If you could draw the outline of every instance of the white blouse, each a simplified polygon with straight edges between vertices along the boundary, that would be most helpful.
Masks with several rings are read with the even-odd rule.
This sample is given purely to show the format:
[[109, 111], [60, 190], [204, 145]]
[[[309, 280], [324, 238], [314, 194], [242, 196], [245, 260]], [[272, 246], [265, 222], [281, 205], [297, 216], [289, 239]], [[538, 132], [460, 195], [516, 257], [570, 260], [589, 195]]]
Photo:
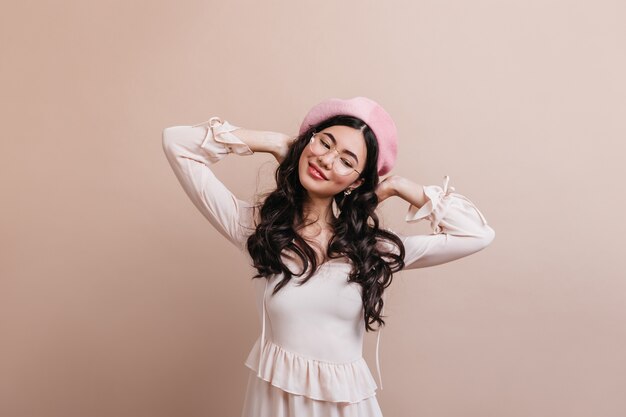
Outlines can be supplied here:
[[[271, 295], [273, 288], [282, 279], [282, 274], [255, 280], [258, 307], [261, 320], [261, 333], [244, 363], [260, 377], [287, 392], [323, 401], [356, 403], [375, 394], [377, 385], [362, 355], [365, 328], [360, 284], [346, 282], [351, 266], [348, 258], [323, 262], [308, 283], [298, 286], [300, 278], [296, 276], [275, 295]], [[210, 167], [231, 153], [249, 155], [255, 153], [232, 132], [239, 128], [216, 117], [192, 126], [174, 126], [163, 129], [163, 150], [183, 189], [204, 217], [251, 261], [246, 250], [246, 240], [254, 230], [253, 205], [236, 197], [215, 175]], [[410, 204], [404, 221], [413, 223], [428, 218], [432, 229], [432, 234], [405, 235], [396, 232], [405, 246], [405, 270], [428, 267], [445, 263], [470, 255], [487, 247], [495, 237], [495, 233], [477, 207], [466, 197], [457, 193], [448, 185], [449, 177], [445, 175], [443, 187], [432, 185], [422, 186], [428, 202], [419, 208]], [[376, 364], [381, 390], [382, 384], [379, 356], [380, 330], [378, 330], [376, 349]], [[284, 256], [283, 261], [293, 272], [301, 270], [292, 258]], [[392, 244], [385, 242], [390, 250], [398, 250]]]

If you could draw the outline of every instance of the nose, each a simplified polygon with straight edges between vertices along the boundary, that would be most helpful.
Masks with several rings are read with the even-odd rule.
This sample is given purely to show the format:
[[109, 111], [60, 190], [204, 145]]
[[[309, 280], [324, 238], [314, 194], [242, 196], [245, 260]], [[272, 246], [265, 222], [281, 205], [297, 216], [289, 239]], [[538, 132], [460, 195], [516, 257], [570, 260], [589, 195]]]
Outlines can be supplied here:
[[330, 151], [323, 155], [319, 156], [318, 155], [318, 160], [328, 169], [330, 169], [333, 165], [334, 161], [336, 157], [336, 152], [332, 151]]

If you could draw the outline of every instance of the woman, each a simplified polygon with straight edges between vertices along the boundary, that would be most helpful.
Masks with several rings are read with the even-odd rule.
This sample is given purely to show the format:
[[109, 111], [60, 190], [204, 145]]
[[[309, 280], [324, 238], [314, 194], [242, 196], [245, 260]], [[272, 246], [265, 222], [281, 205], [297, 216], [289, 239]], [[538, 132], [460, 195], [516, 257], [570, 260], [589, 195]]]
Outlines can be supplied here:
[[[163, 130], [163, 147], [169, 162], [186, 193], [201, 212], [218, 231], [245, 254], [257, 271], [256, 279], [262, 330], [245, 363], [250, 370], [242, 417], [366, 417], [383, 416], [376, 398], [377, 385], [362, 355], [363, 333], [374, 329], [371, 324], [383, 325], [384, 289], [390, 285], [393, 272], [437, 265], [467, 256], [488, 246], [496, 235], [482, 214], [471, 201], [449, 187], [446, 175], [443, 188], [436, 185], [423, 186], [393, 174], [380, 181], [379, 177], [389, 172], [395, 163], [397, 152], [396, 127], [391, 117], [378, 103], [364, 96], [348, 99], [332, 98], [317, 104], [306, 114], [296, 138], [273, 132], [259, 132], [238, 127], [216, 117], [194, 126], [174, 126]], [[270, 152], [280, 162], [275, 174], [277, 187], [254, 204], [236, 198], [214, 174], [209, 167], [231, 153], [248, 156], [256, 152]], [[406, 222], [430, 219], [433, 234], [403, 235], [380, 227], [375, 210], [380, 202], [396, 195], [409, 203]], [[382, 390], [378, 353], [378, 338], [376, 352], [379, 381]]]

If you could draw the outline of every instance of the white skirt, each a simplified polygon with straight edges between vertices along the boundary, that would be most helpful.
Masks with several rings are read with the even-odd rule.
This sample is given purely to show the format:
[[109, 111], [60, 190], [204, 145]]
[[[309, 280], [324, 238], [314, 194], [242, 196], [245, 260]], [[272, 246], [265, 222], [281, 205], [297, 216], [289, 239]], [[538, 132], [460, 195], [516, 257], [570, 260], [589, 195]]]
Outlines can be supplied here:
[[292, 394], [281, 389], [258, 377], [254, 371], [250, 369], [243, 408], [242, 417], [383, 417], [382, 413], [375, 395], [364, 399], [356, 403], [336, 402], [317, 400], [301, 395]]

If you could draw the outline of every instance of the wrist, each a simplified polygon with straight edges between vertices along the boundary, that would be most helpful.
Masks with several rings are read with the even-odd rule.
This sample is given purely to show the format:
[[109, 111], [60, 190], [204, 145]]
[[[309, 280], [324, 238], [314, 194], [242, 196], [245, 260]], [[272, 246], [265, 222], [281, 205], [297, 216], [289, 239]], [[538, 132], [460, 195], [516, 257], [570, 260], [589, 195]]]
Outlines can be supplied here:
[[272, 149], [271, 150], [272, 155], [279, 161], [283, 159], [286, 154], [288, 147], [288, 143], [289, 137], [288, 135], [276, 132], [272, 132], [271, 141], [271, 145]]
[[399, 196], [400, 194], [399, 189], [400, 191], [402, 180], [404, 179], [400, 176], [396, 175], [392, 175], [387, 181], [389, 182], [389, 192], [390, 196]]

